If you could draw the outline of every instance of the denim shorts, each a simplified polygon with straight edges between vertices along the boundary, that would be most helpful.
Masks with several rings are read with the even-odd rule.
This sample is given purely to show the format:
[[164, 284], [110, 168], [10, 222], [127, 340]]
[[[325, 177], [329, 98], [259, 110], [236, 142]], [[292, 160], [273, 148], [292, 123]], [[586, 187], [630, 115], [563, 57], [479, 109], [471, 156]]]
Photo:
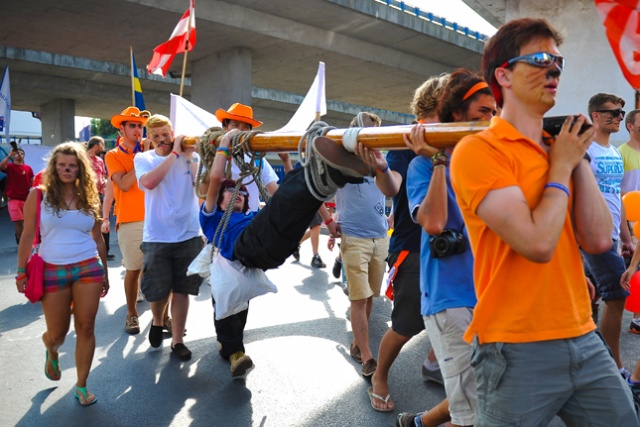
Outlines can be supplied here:
[[104, 276], [104, 268], [100, 258], [91, 258], [80, 262], [63, 265], [58, 265], [45, 263], [44, 268], [44, 292], [49, 293], [56, 292], [70, 286], [74, 283], [102, 283]]
[[620, 374], [601, 337], [595, 331], [575, 338], [524, 343], [487, 343], [480, 345], [474, 338], [471, 364], [476, 374], [477, 396], [476, 426], [547, 426], [556, 414], [569, 426], [602, 426], [617, 427], [638, 426], [638, 417], [636, 413], [630, 388]]
[[581, 250], [581, 252], [585, 267], [591, 278], [595, 280], [594, 285], [601, 296], [603, 301], [623, 299], [629, 296], [629, 292], [623, 289], [620, 284], [621, 277], [625, 270], [626, 270], [623, 257], [618, 252], [618, 240], [613, 240], [612, 246], [608, 251], [596, 255], [587, 253]]

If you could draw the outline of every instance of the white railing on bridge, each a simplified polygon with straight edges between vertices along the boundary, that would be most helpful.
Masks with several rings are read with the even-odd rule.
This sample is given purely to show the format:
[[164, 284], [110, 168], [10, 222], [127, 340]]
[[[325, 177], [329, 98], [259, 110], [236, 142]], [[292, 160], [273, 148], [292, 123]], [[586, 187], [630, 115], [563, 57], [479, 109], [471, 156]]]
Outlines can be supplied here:
[[433, 13], [420, 10], [418, 7], [407, 4], [403, 1], [393, 0], [373, 0], [375, 1], [413, 15], [419, 18], [424, 19], [438, 25], [440, 25], [448, 29], [480, 41], [487, 41], [488, 36], [477, 31], [474, 31], [465, 26], [461, 26], [455, 22], [449, 21], [446, 18], [435, 15]]

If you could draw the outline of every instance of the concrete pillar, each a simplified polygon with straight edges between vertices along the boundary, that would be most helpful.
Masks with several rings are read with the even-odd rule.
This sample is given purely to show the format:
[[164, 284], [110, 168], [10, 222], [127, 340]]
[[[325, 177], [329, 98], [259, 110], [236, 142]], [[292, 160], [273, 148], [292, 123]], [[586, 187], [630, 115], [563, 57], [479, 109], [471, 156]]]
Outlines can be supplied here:
[[252, 96], [252, 54], [251, 49], [243, 47], [236, 47], [192, 63], [191, 84], [191, 102], [212, 113], [219, 108], [227, 109], [232, 104], [238, 102], [251, 106]]
[[[561, 78], [557, 105], [547, 114], [550, 116], [582, 113], [587, 116], [587, 105], [590, 97], [598, 92], [612, 93], [626, 100], [625, 110], [629, 111], [635, 108], [635, 92], [624, 77], [614, 56], [599, 15], [593, 0], [560, 0], [556, 2], [548, 2], [524, 0], [506, 0], [506, 21], [524, 17], [545, 18], [551, 22], [556, 29], [561, 31], [565, 37], [564, 43], [560, 46], [560, 51], [566, 59], [566, 66]], [[611, 140], [617, 145], [628, 140], [629, 134], [622, 125], [621, 130], [611, 136]]]
[[63, 142], [70, 140], [75, 140], [75, 130], [74, 126], [75, 110], [75, 101], [71, 99], [58, 99], [41, 106], [42, 136], [42, 144], [48, 146], [55, 146]]

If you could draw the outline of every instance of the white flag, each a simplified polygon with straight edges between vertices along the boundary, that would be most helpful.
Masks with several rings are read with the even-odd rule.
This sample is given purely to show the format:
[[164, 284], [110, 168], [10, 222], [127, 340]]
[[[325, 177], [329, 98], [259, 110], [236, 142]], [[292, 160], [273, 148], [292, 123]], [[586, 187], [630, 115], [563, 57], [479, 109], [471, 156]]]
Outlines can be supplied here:
[[287, 124], [282, 128], [274, 132], [286, 132], [305, 131], [316, 118], [316, 114], [322, 116], [327, 113], [325, 87], [325, 63], [319, 62], [318, 72], [306, 96], [296, 112]]
[[7, 144], [10, 140], [10, 126], [11, 104], [10, 86], [8, 65], [7, 64], [0, 84], [0, 132], [4, 131]]
[[217, 126], [222, 127], [222, 125], [214, 115], [177, 95], [171, 94], [170, 118], [174, 131], [175, 136], [176, 135], [201, 136], [205, 131], [211, 127]]

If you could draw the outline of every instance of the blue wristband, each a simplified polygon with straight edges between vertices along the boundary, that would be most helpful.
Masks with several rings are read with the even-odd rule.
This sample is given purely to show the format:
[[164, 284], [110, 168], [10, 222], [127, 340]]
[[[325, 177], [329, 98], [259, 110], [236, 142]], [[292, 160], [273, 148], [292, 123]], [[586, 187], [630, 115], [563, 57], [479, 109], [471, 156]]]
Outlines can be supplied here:
[[384, 170], [376, 170], [379, 172], [384, 174], [385, 173], [389, 170], [389, 167], [388, 164]]
[[561, 190], [570, 198], [570, 190], [565, 185], [555, 182], [550, 182], [546, 184], [544, 188], [555, 188]]

